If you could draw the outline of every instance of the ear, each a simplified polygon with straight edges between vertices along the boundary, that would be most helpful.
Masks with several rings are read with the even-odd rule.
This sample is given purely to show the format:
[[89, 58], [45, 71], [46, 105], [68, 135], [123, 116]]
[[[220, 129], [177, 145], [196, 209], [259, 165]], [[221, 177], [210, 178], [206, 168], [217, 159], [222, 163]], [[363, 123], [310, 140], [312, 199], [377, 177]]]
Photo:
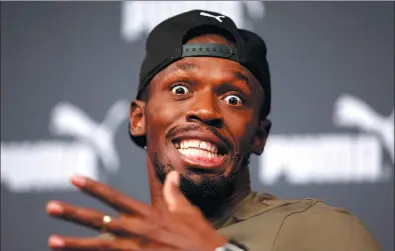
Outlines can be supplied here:
[[135, 100], [131, 102], [129, 118], [129, 128], [130, 134], [134, 137], [140, 137], [145, 135], [146, 133], [145, 120], [145, 102], [141, 100]]
[[272, 125], [271, 121], [267, 119], [262, 119], [264, 120], [260, 120], [256, 133], [253, 139], [252, 151], [254, 154], [261, 155], [263, 151], [266, 144], [267, 139]]

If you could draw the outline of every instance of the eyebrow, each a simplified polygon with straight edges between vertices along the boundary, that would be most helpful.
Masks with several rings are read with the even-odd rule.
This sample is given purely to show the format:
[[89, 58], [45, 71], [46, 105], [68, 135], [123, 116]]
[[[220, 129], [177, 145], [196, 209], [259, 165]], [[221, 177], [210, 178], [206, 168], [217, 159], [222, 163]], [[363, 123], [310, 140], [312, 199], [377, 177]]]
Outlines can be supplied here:
[[[196, 66], [194, 64], [190, 63], [176, 63], [176, 64], [177, 69], [184, 71], [193, 71], [197, 70]], [[249, 86], [250, 84], [249, 79], [247, 76], [242, 73], [238, 71], [234, 71], [232, 76], [240, 80], [246, 82]]]
[[240, 72], [237, 71], [233, 73], [233, 76], [236, 78], [245, 82], [249, 85], [249, 78], [245, 75]]

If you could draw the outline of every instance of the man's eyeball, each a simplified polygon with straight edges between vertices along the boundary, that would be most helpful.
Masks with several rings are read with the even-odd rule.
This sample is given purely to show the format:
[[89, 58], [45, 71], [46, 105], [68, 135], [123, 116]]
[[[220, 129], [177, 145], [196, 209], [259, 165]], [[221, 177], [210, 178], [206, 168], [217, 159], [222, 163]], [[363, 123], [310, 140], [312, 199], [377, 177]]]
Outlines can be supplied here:
[[184, 86], [180, 85], [176, 85], [178, 86], [174, 86], [171, 90], [174, 94], [181, 95], [188, 94], [190, 92], [188, 88]]
[[235, 95], [230, 95], [225, 98], [225, 102], [229, 104], [234, 106], [241, 105], [242, 103], [242, 102], [241, 98]]

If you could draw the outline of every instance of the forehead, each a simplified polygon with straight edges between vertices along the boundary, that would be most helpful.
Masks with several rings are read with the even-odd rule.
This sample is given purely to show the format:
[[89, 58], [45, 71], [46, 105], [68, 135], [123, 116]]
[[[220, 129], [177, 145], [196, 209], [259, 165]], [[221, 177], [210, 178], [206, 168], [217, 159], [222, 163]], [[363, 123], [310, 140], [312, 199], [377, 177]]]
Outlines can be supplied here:
[[168, 77], [176, 75], [189, 76], [198, 76], [202, 78], [216, 77], [219, 78], [233, 78], [236, 80], [242, 80], [246, 82], [250, 83], [255, 87], [261, 86], [258, 81], [252, 73], [246, 68], [237, 62], [230, 60], [221, 58], [209, 57], [187, 57], [173, 63], [160, 72], [154, 77], [153, 81], [160, 81]]

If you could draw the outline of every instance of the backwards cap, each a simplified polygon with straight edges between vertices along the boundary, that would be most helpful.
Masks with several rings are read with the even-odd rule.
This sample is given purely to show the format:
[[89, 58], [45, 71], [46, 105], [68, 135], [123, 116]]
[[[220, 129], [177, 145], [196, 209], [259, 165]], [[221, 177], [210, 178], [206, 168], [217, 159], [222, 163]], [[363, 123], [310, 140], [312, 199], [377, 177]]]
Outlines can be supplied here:
[[[264, 93], [264, 103], [261, 111], [264, 118], [270, 113], [271, 95], [270, 75], [268, 63], [266, 58], [267, 50], [265, 42], [259, 36], [252, 32], [242, 29], [238, 29], [232, 19], [219, 13], [201, 10], [193, 10], [172, 17], [158, 24], [149, 34], [146, 45], [146, 55], [140, 70], [140, 80], [137, 94], [137, 98], [140, 98], [141, 93], [149, 84], [153, 77], [166, 67], [171, 64], [185, 57], [217, 57], [232, 60], [239, 63], [245, 67], [253, 74], [263, 87]], [[214, 30], [218, 33], [230, 37], [235, 46], [230, 46], [221, 44], [205, 43], [201, 43], [185, 44], [192, 32], [199, 30], [200, 34], [209, 33]], [[135, 143], [142, 147], [145, 146], [145, 137], [132, 137]]]

